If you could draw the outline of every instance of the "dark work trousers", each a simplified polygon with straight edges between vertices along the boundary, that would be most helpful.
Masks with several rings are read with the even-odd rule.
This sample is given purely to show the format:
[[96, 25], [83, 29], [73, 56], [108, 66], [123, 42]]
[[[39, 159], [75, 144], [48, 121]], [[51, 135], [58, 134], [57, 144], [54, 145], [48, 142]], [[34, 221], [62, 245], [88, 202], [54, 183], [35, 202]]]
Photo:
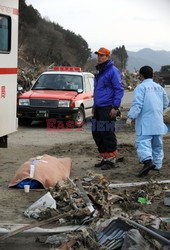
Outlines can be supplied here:
[[98, 148], [99, 153], [112, 152], [116, 150], [117, 148], [117, 141], [115, 133], [115, 121], [112, 120], [109, 115], [112, 108], [111, 106], [106, 106], [108, 107], [96, 107], [92, 121], [92, 135], [95, 142]]

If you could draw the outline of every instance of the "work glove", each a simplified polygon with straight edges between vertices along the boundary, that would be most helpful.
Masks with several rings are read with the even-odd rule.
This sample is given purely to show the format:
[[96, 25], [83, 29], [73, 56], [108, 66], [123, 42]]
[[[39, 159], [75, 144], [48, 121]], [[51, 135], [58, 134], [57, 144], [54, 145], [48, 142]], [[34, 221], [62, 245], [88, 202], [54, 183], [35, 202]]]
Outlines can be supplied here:
[[126, 121], [126, 125], [128, 126], [131, 126], [132, 124], [132, 119], [128, 118]]
[[116, 116], [116, 121], [121, 120], [122, 116], [121, 111], [118, 109]]

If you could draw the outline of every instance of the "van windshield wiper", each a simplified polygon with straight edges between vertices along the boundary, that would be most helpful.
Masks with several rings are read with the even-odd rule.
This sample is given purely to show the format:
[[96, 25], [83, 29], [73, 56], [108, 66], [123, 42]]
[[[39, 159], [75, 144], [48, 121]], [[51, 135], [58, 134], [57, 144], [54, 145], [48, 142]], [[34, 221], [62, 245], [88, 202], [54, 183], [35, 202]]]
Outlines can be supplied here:
[[34, 87], [36, 88], [32, 88], [32, 90], [56, 90], [56, 89], [48, 87], [49, 88], [45, 87], [39, 87], [41, 88], [37, 87]]
[[34, 90], [53, 90], [66, 91], [78, 91], [75, 89], [56, 89], [48, 87], [49, 88], [45, 87], [39, 87], [41, 88], [36, 87], [31, 89]]

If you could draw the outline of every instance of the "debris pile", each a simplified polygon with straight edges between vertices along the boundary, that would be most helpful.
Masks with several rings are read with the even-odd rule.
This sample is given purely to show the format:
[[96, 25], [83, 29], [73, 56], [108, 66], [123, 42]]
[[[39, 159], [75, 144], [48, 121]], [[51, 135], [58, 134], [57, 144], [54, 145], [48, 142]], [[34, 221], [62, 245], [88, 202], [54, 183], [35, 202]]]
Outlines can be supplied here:
[[34, 79], [34, 73], [33, 75], [32, 71], [27, 71], [27, 72], [20, 68], [19, 68], [18, 72], [18, 76], [17, 83], [18, 81], [18, 86], [23, 88], [24, 91], [28, 91], [32, 86], [32, 82]]
[[[20, 232], [30, 233], [29, 231], [36, 227], [39, 232], [44, 234], [46, 229], [46, 235], [49, 234], [48, 238], [42, 239], [38, 237], [39, 241], [49, 245], [58, 249], [91, 249], [123, 249], [121, 250], [130, 249], [147, 249], [169, 249], [164, 247], [170, 246], [170, 235], [167, 231], [165, 220], [158, 218], [158, 211], [153, 210], [153, 214], [147, 213], [147, 206], [158, 200], [164, 201], [164, 191], [169, 188], [165, 184], [170, 182], [169, 180], [163, 183], [159, 183], [154, 181], [143, 183], [132, 183], [126, 184], [126, 188], [118, 184], [110, 184], [108, 180], [101, 174], [95, 174], [89, 171], [86, 176], [81, 179], [75, 179], [73, 180], [69, 178], [65, 181], [60, 181], [52, 188], [48, 188], [48, 193], [29, 208], [35, 208], [33, 217], [41, 221], [7, 233], [0, 237], [0, 241], [5, 239]], [[40, 230], [38, 227], [46, 225], [51, 223], [55, 223], [55, 228], [45, 229]], [[25, 215], [30, 217], [30, 210], [27, 208]], [[38, 211], [38, 216], [34, 213]], [[167, 196], [169, 195], [169, 191], [167, 191]], [[53, 235], [51, 236], [52, 231]]]
[[139, 82], [138, 73], [139, 72], [136, 72], [132, 73], [128, 71], [124, 71], [123, 73], [122, 71], [122, 82], [125, 89], [132, 90], [136, 87]]
[[[54, 188], [49, 188], [52, 196], [56, 202], [56, 208], [55, 213], [58, 214], [70, 211], [70, 213], [75, 211], [78, 213], [75, 215], [79, 215], [78, 211], [81, 211], [81, 216], [87, 217], [91, 212], [95, 214], [94, 218], [97, 217], [101, 218], [108, 219], [115, 216], [115, 212], [120, 216], [124, 216], [129, 218], [133, 218], [134, 214], [137, 210], [137, 209], [141, 212], [146, 211], [146, 205], [150, 205], [159, 200], [163, 200], [165, 191], [169, 188], [166, 186], [166, 182], [161, 184], [155, 181], [146, 182], [140, 186], [134, 186], [130, 188], [113, 188], [107, 180], [102, 174], [94, 174], [89, 171], [86, 177], [84, 177], [80, 180], [73, 180], [69, 179], [66, 181], [59, 182]], [[94, 208], [91, 210], [90, 204]], [[82, 187], [80, 189], [80, 182]], [[98, 211], [94, 213], [95, 209]], [[155, 211], [155, 215], [158, 213]], [[74, 221], [71, 222], [74, 224]], [[70, 217], [69, 220], [70, 223]]]
[[140, 205], [142, 204], [145, 205], [149, 205], [156, 201], [162, 198], [164, 194], [164, 190], [162, 186], [159, 184], [150, 182], [148, 185], [143, 185], [140, 189], [136, 188], [126, 189], [121, 192], [121, 196], [123, 197], [122, 203], [121, 201], [120, 206], [126, 212], [136, 210], [136, 209], [143, 210], [144, 207]]
[[164, 112], [164, 120], [166, 124], [170, 124], [170, 105]]
[[[138, 85], [140, 81], [139, 79], [139, 75], [138, 71], [132, 72], [130, 72], [126, 70], [127, 71], [122, 72], [122, 80], [124, 88], [130, 90], [134, 90], [134, 88]], [[154, 72], [153, 80], [158, 83], [163, 87], [165, 87], [165, 85], [162, 78], [160, 77], [159, 72]]]
[[[123, 200], [121, 196], [114, 194], [115, 192], [113, 189], [109, 188], [109, 183], [102, 174], [96, 174], [92, 176], [83, 177], [81, 181], [76, 179], [74, 181], [70, 180], [58, 183], [55, 187], [50, 189], [52, 196], [56, 202], [56, 208], [55, 213], [58, 214], [69, 211], [70, 213], [68, 220], [69, 224], [71, 222], [72, 224], [79, 223], [83, 220], [89, 216], [94, 215], [94, 217], [103, 217], [107, 219], [115, 215], [115, 208], [114, 204]], [[65, 220], [62, 222], [66, 222]]]
[[[136, 246], [149, 246], [151, 247], [146, 249], [153, 249], [156, 245], [157, 249], [163, 249], [161, 244], [165, 245], [169, 244], [169, 240], [159, 235], [159, 228], [165, 230], [167, 229], [164, 222], [163, 222], [153, 214], [152, 215], [147, 213], [147, 206], [164, 197], [164, 192], [167, 188], [166, 186], [153, 182], [141, 186], [141, 188], [137, 187], [134, 187], [130, 189], [114, 189], [110, 187], [110, 184], [102, 174], [95, 174], [88, 172], [86, 177], [85, 177], [80, 180], [76, 179], [59, 182], [54, 188], [50, 188], [49, 190], [56, 203], [56, 209], [48, 208], [38, 215], [40, 220], [52, 217], [61, 216], [57, 223], [61, 226], [78, 225], [76, 229], [71, 232], [48, 237], [46, 243], [58, 247], [69, 246], [73, 249], [81, 249], [82, 245], [86, 249], [121, 249], [119, 248], [126, 249], [127, 245], [132, 245], [132, 241], [130, 244], [131, 235], [136, 234]], [[157, 230], [156, 233], [152, 231], [156, 222], [157, 226]], [[153, 233], [153, 240], [150, 240], [147, 233], [152, 236]], [[139, 226], [143, 230], [137, 230]], [[149, 229], [146, 227], [150, 225]], [[156, 236], [156, 241], [154, 240]]]

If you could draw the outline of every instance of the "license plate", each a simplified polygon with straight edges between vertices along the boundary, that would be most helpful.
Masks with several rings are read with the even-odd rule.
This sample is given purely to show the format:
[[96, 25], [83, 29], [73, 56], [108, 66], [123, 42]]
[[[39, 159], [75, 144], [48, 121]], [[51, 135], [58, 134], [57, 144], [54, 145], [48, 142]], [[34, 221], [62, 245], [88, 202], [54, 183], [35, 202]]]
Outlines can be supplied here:
[[43, 110], [39, 110], [37, 111], [36, 112], [36, 117], [43, 118], [48, 118], [49, 116], [49, 115], [48, 111]]

